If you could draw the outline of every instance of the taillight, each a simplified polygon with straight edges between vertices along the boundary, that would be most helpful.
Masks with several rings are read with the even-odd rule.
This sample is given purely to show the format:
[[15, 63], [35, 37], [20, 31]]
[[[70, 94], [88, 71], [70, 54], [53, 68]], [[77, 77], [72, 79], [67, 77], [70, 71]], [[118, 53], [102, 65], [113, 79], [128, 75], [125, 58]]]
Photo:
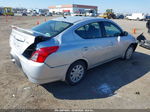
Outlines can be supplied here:
[[31, 57], [31, 60], [35, 62], [43, 63], [48, 56], [53, 53], [57, 51], [59, 47], [60, 46], [51, 46], [53, 47], [49, 47], [41, 48], [33, 53]]

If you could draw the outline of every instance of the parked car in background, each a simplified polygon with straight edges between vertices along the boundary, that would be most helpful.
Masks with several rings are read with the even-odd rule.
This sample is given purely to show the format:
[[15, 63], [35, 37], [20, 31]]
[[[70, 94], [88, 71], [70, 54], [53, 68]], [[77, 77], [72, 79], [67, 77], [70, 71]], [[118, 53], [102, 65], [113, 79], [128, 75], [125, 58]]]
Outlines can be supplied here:
[[46, 16], [46, 13], [40, 13], [42, 12], [38, 13], [39, 16]]
[[150, 20], [150, 16], [148, 16], [150, 15], [146, 16], [146, 20]]
[[124, 19], [125, 18], [123, 14], [117, 14], [116, 17], [116, 19]]
[[51, 12], [47, 12], [45, 16], [53, 16]]
[[16, 16], [27, 16], [27, 12], [17, 11], [18, 12], [13, 14]]
[[95, 17], [98, 16], [97, 11], [96, 10], [86, 9], [85, 10], [85, 16]]
[[110, 20], [100, 18], [92, 17], [77, 17], [62, 17], [51, 20], [37, 26], [29, 30], [20, 28], [13, 26], [12, 32], [10, 36], [10, 45], [11, 49], [10, 53], [12, 58], [12, 61], [16, 63], [24, 72], [31, 82], [41, 84], [60, 80], [65, 81], [70, 85], [74, 85], [80, 82], [86, 75], [87, 70], [102, 64], [118, 58], [130, 59], [137, 46], [136, 39], [131, 35], [121, 29], [117, 24]]
[[23, 12], [22, 15], [23, 16], [28, 16], [27, 12]]
[[132, 20], [145, 20], [146, 18], [146, 16], [142, 13], [134, 13], [130, 16], [126, 16], [127, 19]]
[[31, 16], [38, 16], [39, 14], [35, 12], [31, 12], [30, 15]]

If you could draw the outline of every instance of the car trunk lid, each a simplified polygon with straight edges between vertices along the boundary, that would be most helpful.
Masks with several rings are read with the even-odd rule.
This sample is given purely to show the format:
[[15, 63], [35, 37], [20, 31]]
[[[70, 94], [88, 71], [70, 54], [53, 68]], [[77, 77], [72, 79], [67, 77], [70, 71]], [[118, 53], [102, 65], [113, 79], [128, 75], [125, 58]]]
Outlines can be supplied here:
[[33, 44], [37, 44], [39, 42], [44, 41], [46, 37], [44, 36], [46, 35], [30, 30], [24, 29], [14, 26], [12, 26], [12, 32], [10, 36], [10, 46], [14, 49], [15, 49], [18, 54], [23, 54], [23, 53], [29, 46]]

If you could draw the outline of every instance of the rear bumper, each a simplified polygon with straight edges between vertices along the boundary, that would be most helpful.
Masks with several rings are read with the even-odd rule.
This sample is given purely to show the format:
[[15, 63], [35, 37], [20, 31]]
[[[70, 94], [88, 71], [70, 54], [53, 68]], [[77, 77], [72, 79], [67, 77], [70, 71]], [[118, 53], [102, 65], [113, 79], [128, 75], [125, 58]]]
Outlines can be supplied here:
[[18, 54], [14, 51], [12, 49], [10, 53], [11, 55], [12, 61], [13, 61], [19, 66], [31, 82], [39, 84], [43, 84], [45, 83], [52, 82], [60, 80], [64, 81], [65, 79], [66, 72], [68, 68], [69, 65], [60, 66], [56, 67], [51, 67], [44, 63], [37, 63], [27, 59], [24, 56], [20, 55], [16, 55]]

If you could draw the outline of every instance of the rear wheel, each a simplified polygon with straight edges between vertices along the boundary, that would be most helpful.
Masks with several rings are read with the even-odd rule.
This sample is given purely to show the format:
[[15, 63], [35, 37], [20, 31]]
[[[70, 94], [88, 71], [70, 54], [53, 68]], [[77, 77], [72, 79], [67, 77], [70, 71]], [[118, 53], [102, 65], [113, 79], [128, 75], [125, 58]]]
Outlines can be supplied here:
[[131, 59], [134, 52], [134, 46], [132, 45], [130, 45], [126, 51], [124, 58], [126, 60], [127, 60]]
[[141, 19], [137, 18], [137, 22], [138, 21]]
[[71, 85], [74, 85], [80, 82], [84, 77], [86, 73], [87, 67], [86, 69], [86, 64], [85, 63], [81, 61], [76, 61], [78, 62], [73, 63], [69, 68], [66, 75], [66, 82]]

